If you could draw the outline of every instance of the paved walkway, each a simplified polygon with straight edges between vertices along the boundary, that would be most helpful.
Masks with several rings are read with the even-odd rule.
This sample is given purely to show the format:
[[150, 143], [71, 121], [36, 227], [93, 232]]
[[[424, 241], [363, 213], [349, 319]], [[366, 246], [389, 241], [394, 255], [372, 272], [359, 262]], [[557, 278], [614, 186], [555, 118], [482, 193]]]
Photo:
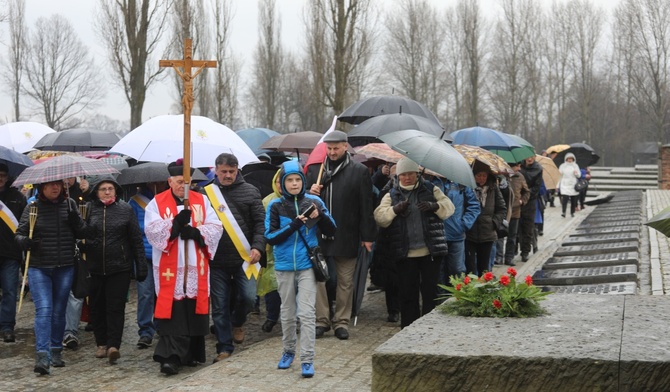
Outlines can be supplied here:
[[[371, 390], [371, 357], [375, 348], [399, 331], [399, 324], [387, 323], [383, 292], [366, 293], [357, 326], [350, 326], [350, 340], [341, 341], [334, 337], [332, 331], [316, 342], [315, 375], [313, 379], [302, 379], [297, 361], [288, 371], [275, 369], [281, 353], [281, 332], [279, 324], [270, 335], [259, 330], [265, 317], [251, 314], [248, 324], [247, 340], [236, 351], [230, 359], [214, 364], [208, 363], [195, 368], [184, 368], [177, 376], [167, 377], [159, 373], [158, 364], [151, 360], [152, 350], [139, 350], [134, 347], [138, 337], [135, 321], [136, 297], [134, 287], [127, 307], [125, 335], [118, 364], [111, 367], [105, 360], [94, 358], [95, 345], [91, 333], [81, 330], [82, 343], [79, 351], [65, 351], [66, 368], [52, 369], [52, 375], [39, 377], [32, 372], [34, 357], [34, 339], [32, 329], [34, 311], [31, 300], [26, 301], [17, 321], [17, 343], [0, 343], [0, 364], [1, 368], [0, 391], [31, 391], [35, 390], [64, 391], [92, 389], [106, 391], [160, 391], [282, 391], [286, 390], [307, 391], [358, 391]], [[532, 275], [555, 250], [563, 238], [587, 216], [592, 207], [576, 213], [575, 218], [560, 218], [560, 207], [546, 208], [544, 236], [538, 238], [539, 251], [532, 256], [528, 263], [516, 263], [520, 276]], [[670, 204], [670, 191], [652, 191], [648, 193], [648, 205], [654, 213]], [[651, 248], [660, 248], [658, 274], [661, 270], [661, 258], [669, 262], [670, 244], [663, 235], [663, 239], [655, 238]], [[207, 337], [208, 358], [214, 358], [214, 338]], [[495, 266], [495, 274], [503, 273], [507, 267]], [[670, 284], [670, 276], [664, 276], [662, 284]], [[670, 264], [663, 269], [670, 272]]]

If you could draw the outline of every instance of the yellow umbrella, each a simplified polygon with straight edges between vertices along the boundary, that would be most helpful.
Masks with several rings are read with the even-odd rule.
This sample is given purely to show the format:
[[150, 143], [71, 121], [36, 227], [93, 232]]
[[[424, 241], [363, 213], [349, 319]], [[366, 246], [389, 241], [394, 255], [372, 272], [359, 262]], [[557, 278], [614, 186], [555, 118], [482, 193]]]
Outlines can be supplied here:
[[570, 145], [566, 144], [556, 144], [558, 145], [553, 145], [547, 148], [546, 151], [547, 155], [554, 153], [558, 153], [567, 149], [570, 148]]
[[558, 169], [553, 160], [547, 157], [539, 155], [536, 155], [536, 161], [542, 166], [543, 170], [543, 178], [545, 185], [546, 189], [556, 189], [559, 182], [561, 178], [561, 175]]

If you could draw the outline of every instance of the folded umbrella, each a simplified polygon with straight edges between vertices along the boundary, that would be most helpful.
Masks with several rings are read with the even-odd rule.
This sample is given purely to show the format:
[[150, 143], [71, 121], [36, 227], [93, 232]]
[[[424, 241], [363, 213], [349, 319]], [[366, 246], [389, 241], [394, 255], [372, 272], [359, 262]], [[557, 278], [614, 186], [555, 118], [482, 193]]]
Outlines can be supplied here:
[[372, 253], [367, 251], [366, 247], [360, 246], [353, 279], [354, 285], [353, 291], [352, 308], [352, 312], [351, 316], [354, 320], [353, 325], [356, 326], [364, 295], [365, 295], [368, 271], [372, 257]]
[[457, 183], [474, 188], [477, 186], [470, 166], [464, 157], [445, 141], [436, 136], [431, 135], [415, 130], [403, 130], [380, 136], [380, 138], [394, 150], [409, 158], [418, 164], [437, 173], [450, 180]]

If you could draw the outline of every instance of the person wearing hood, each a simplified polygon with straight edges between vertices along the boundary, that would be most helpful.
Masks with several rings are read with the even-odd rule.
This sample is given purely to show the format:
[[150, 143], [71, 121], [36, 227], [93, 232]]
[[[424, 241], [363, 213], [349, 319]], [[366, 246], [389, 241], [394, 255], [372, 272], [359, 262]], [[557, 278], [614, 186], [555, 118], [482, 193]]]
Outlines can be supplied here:
[[112, 177], [105, 177], [91, 187], [91, 201], [88, 205], [88, 223], [98, 235], [86, 238], [85, 252], [91, 276], [90, 303], [90, 315], [97, 348], [95, 354], [95, 358], [107, 358], [110, 364], [116, 363], [120, 356], [119, 348], [121, 344], [125, 318], [125, 304], [133, 270], [136, 270], [136, 279], [141, 282], [147, 277], [148, 269], [146, 262], [142, 236], [137, 219], [131, 207], [119, 197], [123, 189]]
[[[315, 374], [313, 365], [314, 357], [317, 285], [309, 254], [309, 249], [318, 245], [316, 225], [321, 234], [334, 236], [336, 229], [335, 222], [320, 198], [306, 193], [306, 181], [301, 167], [296, 161], [282, 163], [281, 174], [282, 197], [272, 200], [268, 206], [265, 221], [265, 237], [270, 245], [274, 245], [275, 269], [281, 301], [281, 315], [283, 338], [283, 353], [278, 365], [278, 369], [288, 369], [295, 358], [296, 344], [296, 315], [300, 322], [301, 327], [300, 338], [300, 357], [303, 377], [311, 377]], [[305, 215], [305, 211], [314, 206], [313, 212]]]
[[559, 190], [560, 190], [562, 209], [562, 217], [566, 217], [566, 211], [568, 200], [570, 203], [570, 209], [571, 217], [574, 217], [574, 213], [578, 202], [579, 192], [574, 188], [578, 180], [581, 176], [581, 172], [579, 166], [577, 165], [575, 156], [572, 152], [565, 155], [564, 161], [559, 168], [561, 175]]
[[[266, 308], [266, 320], [261, 328], [265, 332], [270, 333], [279, 320], [280, 314], [281, 299], [278, 291], [278, 284], [276, 279], [273, 246], [266, 243], [265, 261], [265, 265], [261, 271], [258, 284], [257, 291], [258, 296], [264, 297]], [[281, 170], [277, 170], [272, 181], [272, 186], [273, 192], [263, 198], [262, 202], [267, 212], [268, 207], [271, 201], [281, 197]]]
[[12, 180], [9, 176], [9, 167], [5, 164], [0, 162], [0, 288], [2, 292], [0, 303], [0, 333], [4, 342], [9, 343], [15, 341], [14, 329], [16, 322], [17, 289], [19, 281], [19, 268], [22, 257], [21, 249], [14, 240], [14, 234], [17, 228], [19, 219], [26, 205], [26, 200], [22, 193], [15, 188], [11, 187]]
[[535, 155], [526, 159], [522, 165], [521, 172], [525, 179], [530, 192], [528, 202], [521, 207], [521, 217], [519, 223], [519, 240], [521, 252], [521, 262], [528, 262], [530, 252], [535, 238], [535, 217], [537, 209], [537, 200], [540, 194], [540, 190], [543, 182], [542, 167], [535, 159]]
[[[448, 254], [443, 221], [454, 213], [454, 204], [438, 187], [420, 177], [420, 166], [408, 158], [401, 158], [397, 164], [398, 186], [391, 189], [382, 199], [379, 205], [374, 211], [374, 219], [380, 227], [389, 231], [389, 252], [396, 260], [399, 288], [401, 329], [406, 327], [419, 318], [433, 310], [436, 304], [441, 259]], [[420, 307], [419, 296], [422, 302]]]
[[[36, 312], [34, 323], [36, 356], [34, 372], [43, 375], [50, 374], [50, 367], [65, 367], [62, 357], [66, 307], [74, 276], [75, 250], [75, 239], [87, 235], [88, 227], [81, 217], [75, 201], [66, 196], [64, 181], [58, 180], [36, 185], [38, 195], [33, 203], [23, 210], [15, 236], [15, 240], [24, 251], [32, 251], [27, 275]], [[37, 215], [31, 237], [31, 209], [36, 210]]]

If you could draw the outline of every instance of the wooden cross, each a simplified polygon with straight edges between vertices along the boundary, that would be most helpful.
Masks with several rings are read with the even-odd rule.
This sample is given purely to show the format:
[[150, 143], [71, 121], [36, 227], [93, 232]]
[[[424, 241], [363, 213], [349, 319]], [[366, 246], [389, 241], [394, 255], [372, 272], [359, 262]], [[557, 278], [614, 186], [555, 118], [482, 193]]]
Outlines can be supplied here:
[[161, 275], [166, 278], [167, 281], [170, 281], [171, 278], [175, 276], [175, 274], [170, 271], [170, 268], [167, 268], [165, 272]]
[[[191, 178], [190, 171], [190, 159], [191, 153], [190, 149], [191, 137], [191, 111], [194, 103], [193, 84], [193, 79], [205, 68], [217, 68], [217, 60], [192, 60], [192, 41], [189, 37], [184, 40], [184, 58], [181, 60], [159, 60], [159, 67], [171, 67], [175, 70], [182, 80], [184, 84], [182, 101], [184, 120], [184, 155], [183, 153], [184, 167], [183, 173], [186, 189], [184, 203], [184, 208], [189, 208], [188, 196]], [[193, 67], [197, 68], [193, 74], [191, 71]]]

